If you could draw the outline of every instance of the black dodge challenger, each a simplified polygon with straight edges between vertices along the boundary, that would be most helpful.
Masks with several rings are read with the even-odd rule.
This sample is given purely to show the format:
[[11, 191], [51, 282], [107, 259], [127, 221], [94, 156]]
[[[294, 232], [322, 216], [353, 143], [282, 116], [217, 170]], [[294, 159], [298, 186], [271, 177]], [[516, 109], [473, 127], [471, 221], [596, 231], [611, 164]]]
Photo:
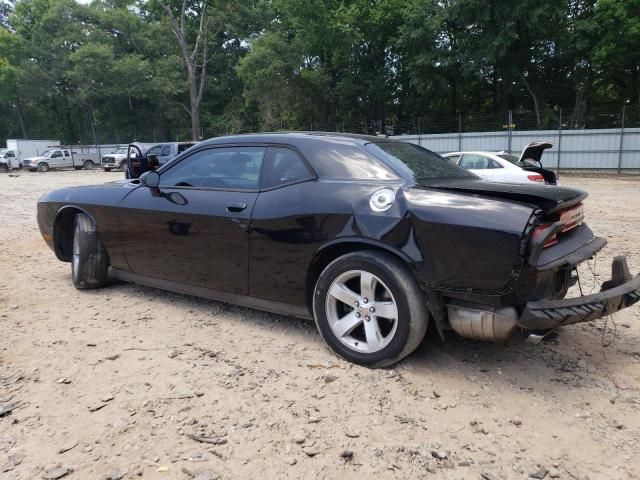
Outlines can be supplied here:
[[104, 286], [110, 272], [112, 278], [292, 316], [314, 319], [323, 338], [336, 353], [353, 362], [370, 366], [387, 366], [410, 354], [420, 343], [431, 320], [440, 334], [451, 329], [465, 337], [502, 342], [519, 332], [525, 334], [607, 316], [640, 300], [640, 275], [632, 277], [622, 256], [613, 260], [612, 275], [599, 293], [568, 299], [563, 298], [577, 279], [576, 265], [594, 256], [606, 243], [583, 222], [584, 191], [558, 186], [489, 183], [419, 146], [378, 137], [312, 133], [284, 133], [215, 138], [192, 147], [161, 168], [142, 173], [141, 178], [93, 186], [60, 189], [47, 194], [38, 202], [38, 222], [42, 235], [59, 259], [71, 263], [72, 279], [77, 289]]

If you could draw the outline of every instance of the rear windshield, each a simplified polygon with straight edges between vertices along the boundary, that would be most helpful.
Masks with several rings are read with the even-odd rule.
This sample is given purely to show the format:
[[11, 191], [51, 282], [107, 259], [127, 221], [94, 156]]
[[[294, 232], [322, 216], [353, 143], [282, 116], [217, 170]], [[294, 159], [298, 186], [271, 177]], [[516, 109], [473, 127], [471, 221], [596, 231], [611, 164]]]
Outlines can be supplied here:
[[413, 180], [418, 184], [438, 179], [453, 178], [476, 178], [475, 175], [432, 152], [414, 144], [395, 142], [381, 142], [379, 143], [370, 143], [366, 145], [367, 150], [383, 160], [404, 178]]
[[513, 164], [517, 165], [519, 161], [519, 157], [516, 156], [511, 154], [497, 154], [497, 156], [503, 159], [508, 161]]

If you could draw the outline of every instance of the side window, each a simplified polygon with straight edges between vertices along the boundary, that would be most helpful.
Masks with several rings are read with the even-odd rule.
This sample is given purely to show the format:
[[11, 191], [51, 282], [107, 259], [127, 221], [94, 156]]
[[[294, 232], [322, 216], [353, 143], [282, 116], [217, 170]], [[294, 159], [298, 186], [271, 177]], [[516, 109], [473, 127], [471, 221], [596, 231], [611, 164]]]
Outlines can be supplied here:
[[165, 145], [163, 146], [162, 147], [161, 154], [159, 155], [163, 156], [167, 156], [171, 154], [171, 146], [169, 145]]
[[64, 150], [66, 151], [64, 151], [64, 156], [66, 157], [70, 157], [70, 155], [69, 151]]
[[489, 159], [489, 164], [490, 164], [489, 168], [494, 169], [503, 168], [503, 166], [499, 164], [499, 163], [492, 159]]
[[460, 155], [452, 155], [444, 157], [451, 162], [457, 164], [460, 158]]
[[51, 158], [58, 158], [62, 157], [62, 155], [61, 151], [54, 151], [52, 155], [51, 154]]
[[8, 151], [6, 154], [7, 157], [14, 158], [15, 156], [15, 155], [13, 151]]
[[267, 151], [260, 184], [261, 189], [267, 189], [280, 185], [312, 178], [312, 174], [303, 159], [292, 149], [280, 147], [269, 147]]
[[161, 150], [161, 146], [155, 146], [153, 147], [147, 151], [146, 155], [159, 155]]
[[265, 147], [219, 147], [196, 152], [171, 167], [160, 175], [160, 186], [169, 186], [198, 187], [240, 190], [258, 190], [260, 172], [265, 151]]
[[473, 154], [464, 154], [461, 159], [459, 165], [466, 169], [473, 169], [477, 170], [490, 168], [489, 165], [489, 159], [481, 155]]

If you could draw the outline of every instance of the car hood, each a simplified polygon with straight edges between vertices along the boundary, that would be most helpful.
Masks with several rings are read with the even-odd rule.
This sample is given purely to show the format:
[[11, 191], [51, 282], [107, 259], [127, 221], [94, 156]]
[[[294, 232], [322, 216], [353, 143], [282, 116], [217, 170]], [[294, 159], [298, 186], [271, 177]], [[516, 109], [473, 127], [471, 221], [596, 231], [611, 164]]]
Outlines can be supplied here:
[[546, 214], [563, 209], [578, 203], [587, 197], [587, 192], [573, 188], [559, 186], [531, 184], [514, 184], [491, 182], [478, 179], [450, 179], [430, 182], [426, 185], [417, 185], [413, 188], [426, 188], [444, 190], [510, 200], [534, 205], [541, 209]]
[[31, 161], [40, 160], [48, 160], [48, 157], [39, 156], [35, 156], [33, 157], [27, 157], [23, 159], [26, 160]]

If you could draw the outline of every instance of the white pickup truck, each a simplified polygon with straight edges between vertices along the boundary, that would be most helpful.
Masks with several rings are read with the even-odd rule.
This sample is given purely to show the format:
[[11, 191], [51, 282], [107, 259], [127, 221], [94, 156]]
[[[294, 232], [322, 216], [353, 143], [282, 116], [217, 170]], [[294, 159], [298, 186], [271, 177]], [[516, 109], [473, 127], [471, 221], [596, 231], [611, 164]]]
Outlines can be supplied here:
[[45, 172], [51, 169], [56, 169], [73, 167], [78, 170], [82, 168], [89, 170], [93, 169], [97, 162], [97, 154], [91, 153], [77, 153], [65, 148], [52, 148], [45, 151], [40, 155], [23, 159], [22, 166], [31, 171]]
[[9, 172], [10, 170], [20, 168], [20, 165], [13, 150], [5, 149], [0, 149], [0, 172]]

